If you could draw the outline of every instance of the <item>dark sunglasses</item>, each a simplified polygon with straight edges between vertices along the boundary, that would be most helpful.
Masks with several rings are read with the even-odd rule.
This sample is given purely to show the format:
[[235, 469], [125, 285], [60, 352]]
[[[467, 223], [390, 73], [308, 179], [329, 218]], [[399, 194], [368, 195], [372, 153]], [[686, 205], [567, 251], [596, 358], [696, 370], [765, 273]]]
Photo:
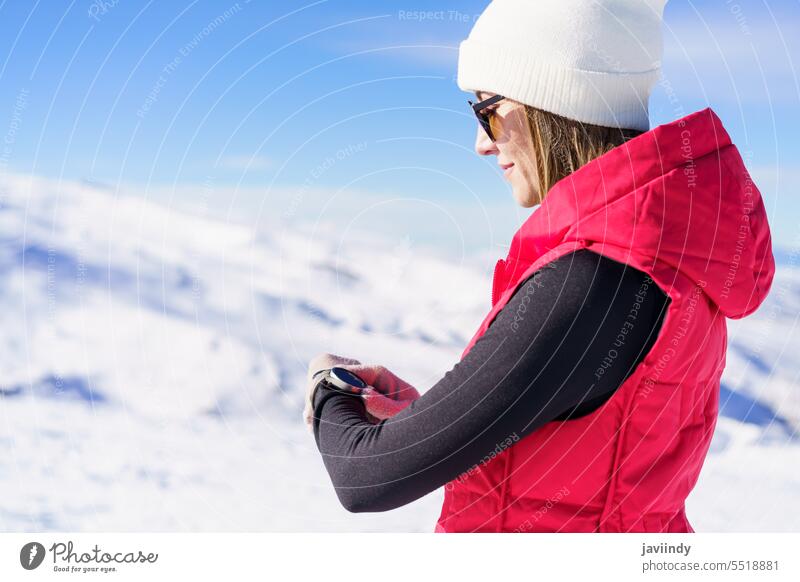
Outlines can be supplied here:
[[468, 102], [472, 108], [480, 124], [491, 140], [494, 142], [497, 129], [492, 127], [492, 120], [495, 119], [493, 111], [486, 113], [483, 112], [484, 109], [505, 98], [503, 95], [496, 95], [474, 104], [470, 99]]

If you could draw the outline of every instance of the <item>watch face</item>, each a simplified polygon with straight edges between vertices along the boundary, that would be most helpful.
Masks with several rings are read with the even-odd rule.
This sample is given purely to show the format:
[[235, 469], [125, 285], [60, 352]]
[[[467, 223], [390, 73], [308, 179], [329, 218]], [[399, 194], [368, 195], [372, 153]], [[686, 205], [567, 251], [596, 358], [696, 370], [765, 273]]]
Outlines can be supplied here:
[[327, 387], [340, 392], [352, 395], [361, 395], [362, 391], [368, 385], [356, 375], [342, 368], [334, 367], [328, 371], [322, 381]]
[[333, 367], [331, 370], [331, 375], [341, 382], [360, 389], [366, 388], [367, 384], [359, 377], [345, 368], [337, 367]]

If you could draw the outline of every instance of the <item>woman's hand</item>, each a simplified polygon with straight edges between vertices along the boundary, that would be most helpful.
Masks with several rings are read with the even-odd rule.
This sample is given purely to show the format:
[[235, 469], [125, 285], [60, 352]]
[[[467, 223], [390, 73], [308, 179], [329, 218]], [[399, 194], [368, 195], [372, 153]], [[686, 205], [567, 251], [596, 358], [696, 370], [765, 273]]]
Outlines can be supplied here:
[[309, 431], [313, 432], [313, 393], [317, 382], [313, 377], [315, 373], [321, 370], [329, 369], [335, 366], [352, 365], [360, 364], [360, 361], [327, 353], [321, 353], [316, 356], [310, 361], [307, 374], [307, 385], [303, 415], [304, 421], [308, 427]]
[[357, 375], [369, 385], [361, 394], [369, 416], [378, 421], [391, 417], [398, 413], [419, 397], [419, 393], [412, 385], [400, 378], [382, 365], [367, 365], [358, 363], [340, 366]]

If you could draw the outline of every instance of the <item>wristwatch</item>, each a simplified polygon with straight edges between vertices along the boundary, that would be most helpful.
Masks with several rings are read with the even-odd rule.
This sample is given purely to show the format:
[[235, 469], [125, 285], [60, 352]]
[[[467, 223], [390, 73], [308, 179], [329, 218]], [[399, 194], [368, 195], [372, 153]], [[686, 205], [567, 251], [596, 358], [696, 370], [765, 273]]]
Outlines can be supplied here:
[[336, 366], [329, 369], [324, 369], [315, 373], [312, 378], [316, 380], [319, 376], [314, 392], [319, 385], [323, 385], [328, 388], [341, 393], [356, 396], [360, 396], [368, 384], [355, 374], [344, 368]]

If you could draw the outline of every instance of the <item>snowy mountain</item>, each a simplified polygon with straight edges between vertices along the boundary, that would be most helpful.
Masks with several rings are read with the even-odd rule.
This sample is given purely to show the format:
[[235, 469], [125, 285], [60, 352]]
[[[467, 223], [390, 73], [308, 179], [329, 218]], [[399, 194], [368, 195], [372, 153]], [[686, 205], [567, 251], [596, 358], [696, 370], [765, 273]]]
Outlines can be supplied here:
[[[439, 491], [394, 512], [350, 515], [338, 503], [311, 436], [300, 421], [307, 361], [324, 351], [385, 365], [423, 391], [453, 366], [488, 308], [492, 260], [480, 257], [453, 258], [433, 253], [410, 240], [350, 233], [345, 237], [323, 224], [286, 229], [279, 217], [254, 227], [166, 206], [91, 185], [11, 175], [0, 201], [0, 355], [0, 530], [190, 531], [432, 531], [442, 501]], [[769, 299], [753, 317], [729, 323], [729, 354], [722, 392], [723, 409], [710, 456], [686, 510], [697, 531], [799, 531], [799, 513], [785, 510], [797, 502], [800, 412], [797, 316], [800, 311], [800, 273], [795, 254], [784, 255]]]

